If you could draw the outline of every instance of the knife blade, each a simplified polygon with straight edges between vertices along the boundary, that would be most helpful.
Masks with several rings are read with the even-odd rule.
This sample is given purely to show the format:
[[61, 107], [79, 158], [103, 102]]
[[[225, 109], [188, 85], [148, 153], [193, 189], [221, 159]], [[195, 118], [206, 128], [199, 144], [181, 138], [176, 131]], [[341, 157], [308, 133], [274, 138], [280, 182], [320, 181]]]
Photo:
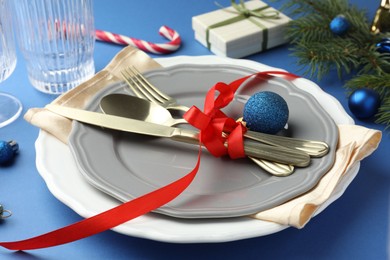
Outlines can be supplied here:
[[[52, 112], [67, 118], [75, 120], [80, 122], [115, 130], [159, 137], [163, 137], [182, 142], [193, 144], [199, 144], [199, 132], [192, 130], [175, 127], [171, 127], [133, 119], [84, 110], [57, 105], [49, 104], [45, 108]], [[246, 155], [261, 159], [272, 161], [285, 164], [291, 164], [300, 167], [307, 167], [310, 163], [310, 156], [303, 152], [299, 153], [295, 150], [282, 147], [275, 147], [263, 144], [246, 141], [244, 143], [244, 150]], [[226, 142], [224, 146], [228, 146]]]

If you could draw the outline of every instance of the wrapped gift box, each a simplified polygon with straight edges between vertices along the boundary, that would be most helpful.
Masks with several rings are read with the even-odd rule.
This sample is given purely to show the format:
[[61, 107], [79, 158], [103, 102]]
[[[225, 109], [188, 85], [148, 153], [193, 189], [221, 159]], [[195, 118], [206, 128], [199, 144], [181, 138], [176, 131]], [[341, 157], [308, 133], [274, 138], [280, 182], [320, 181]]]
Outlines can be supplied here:
[[[222, 9], [196, 16], [192, 18], [192, 26], [195, 33], [195, 38], [202, 44], [207, 47], [215, 54], [221, 56], [225, 56], [235, 58], [239, 58], [265, 50], [285, 43], [289, 40], [285, 37], [285, 30], [291, 19], [279, 11], [278, 17], [266, 18], [260, 18], [252, 16], [233, 22], [226, 22], [228, 24], [209, 29], [217, 24], [225, 22], [236, 17], [240, 16], [237, 10], [231, 6], [227, 8]], [[245, 7], [249, 10], [253, 10], [265, 8], [262, 12], [266, 15], [278, 11], [261, 1], [255, 0], [245, 2]]]

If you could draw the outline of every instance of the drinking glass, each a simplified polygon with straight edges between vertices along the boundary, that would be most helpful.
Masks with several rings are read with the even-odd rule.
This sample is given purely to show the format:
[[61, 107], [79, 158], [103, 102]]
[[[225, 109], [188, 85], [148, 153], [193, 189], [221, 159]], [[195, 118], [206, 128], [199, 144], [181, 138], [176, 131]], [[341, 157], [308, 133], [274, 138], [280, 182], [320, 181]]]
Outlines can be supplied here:
[[[12, 19], [10, 11], [9, 0], [0, 0], [0, 82], [2, 82], [8, 78], [14, 70], [16, 66], [16, 58], [14, 38], [12, 28]], [[19, 100], [11, 95], [4, 93], [0, 93], [0, 128], [5, 126], [14, 121], [20, 114], [22, 110], [22, 106]]]
[[18, 44], [26, 62], [28, 75], [31, 84], [37, 89], [43, 92], [53, 94], [61, 94], [77, 86], [92, 77], [95, 71], [93, 56], [95, 37], [93, 9], [92, 0], [18, 0], [13, 2], [13, 7], [15, 23], [15, 31]]

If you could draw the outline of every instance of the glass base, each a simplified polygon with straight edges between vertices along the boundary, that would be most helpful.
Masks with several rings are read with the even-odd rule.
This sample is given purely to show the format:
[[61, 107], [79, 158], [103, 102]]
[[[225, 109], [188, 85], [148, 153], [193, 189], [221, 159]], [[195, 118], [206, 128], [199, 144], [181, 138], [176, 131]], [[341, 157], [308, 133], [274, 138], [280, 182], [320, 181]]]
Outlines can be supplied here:
[[18, 118], [22, 111], [22, 105], [20, 101], [14, 97], [8, 94], [4, 93], [0, 93], [0, 128], [5, 126], [9, 124]]
[[74, 88], [93, 77], [95, 72], [94, 61], [92, 60], [76, 67], [71, 68], [54, 70], [54, 69], [46, 71], [40, 66], [33, 66], [31, 65], [27, 67], [29, 80], [34, 87], [40, 91], [45, 93], [52, 94], [61, 94], [66, 92]]

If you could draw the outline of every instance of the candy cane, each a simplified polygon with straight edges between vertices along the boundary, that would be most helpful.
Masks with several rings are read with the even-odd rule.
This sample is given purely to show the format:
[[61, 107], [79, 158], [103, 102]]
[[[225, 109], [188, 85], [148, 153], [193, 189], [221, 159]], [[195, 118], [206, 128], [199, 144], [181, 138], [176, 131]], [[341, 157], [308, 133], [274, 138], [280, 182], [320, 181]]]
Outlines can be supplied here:
[[96, 30], [96, 40], [112, 43], [123, 45], [130, 45], [138, 48], [144, 51], [156, 54], [167, 54], [176, 51], [180, 47], [181, 43], [181, 39], [179, 34], [174, 30], [166, 26], [162, 26], [158, 33], [171, 41], [167, 43], [153, 43], [142, 40], [113, 33], [105, 31], [100, 30]]

